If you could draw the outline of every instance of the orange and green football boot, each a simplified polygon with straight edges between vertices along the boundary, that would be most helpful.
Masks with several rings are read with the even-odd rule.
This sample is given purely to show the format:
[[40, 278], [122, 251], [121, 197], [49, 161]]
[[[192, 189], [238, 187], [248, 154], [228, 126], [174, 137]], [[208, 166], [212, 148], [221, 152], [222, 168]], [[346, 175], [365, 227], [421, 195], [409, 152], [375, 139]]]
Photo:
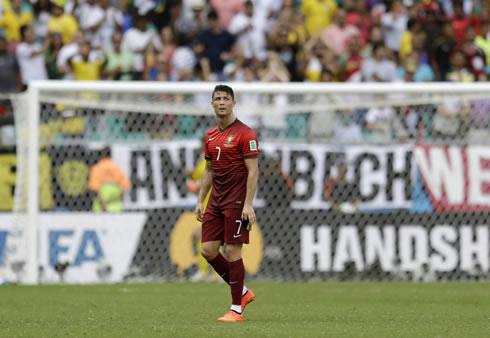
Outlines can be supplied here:
[[225, 314], [221, 317], [217, 319], [217, 321], [222, 322], [239, 322], [243, 321], [243, 315], [241, 314], [236, 313], [238, 312], [232, 311], [230, 310], [229, 312]]
[[248, 288], [246, 294], [242, 296], [241, 302], [242, 314], [245, 309], [247, 305], [253, 301], [254, 301], [255, 297], [255, 294], [249, 289]]

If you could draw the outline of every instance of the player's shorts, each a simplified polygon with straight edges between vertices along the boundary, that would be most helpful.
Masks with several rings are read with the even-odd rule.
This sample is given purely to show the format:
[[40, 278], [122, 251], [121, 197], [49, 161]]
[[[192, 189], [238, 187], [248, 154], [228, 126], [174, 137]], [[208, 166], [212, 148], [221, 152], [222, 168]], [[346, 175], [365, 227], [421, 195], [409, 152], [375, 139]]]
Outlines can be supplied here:
[[202, 242], [221, 240], [224, 243], [232, 244], [237, 243], [249, 244], [249, 232], [243, 223], [241, 218], [242, 210], [241, 208], [231, 209], [224, 209], [220, 210], [208, 208], [204, 215], [202, 225]]

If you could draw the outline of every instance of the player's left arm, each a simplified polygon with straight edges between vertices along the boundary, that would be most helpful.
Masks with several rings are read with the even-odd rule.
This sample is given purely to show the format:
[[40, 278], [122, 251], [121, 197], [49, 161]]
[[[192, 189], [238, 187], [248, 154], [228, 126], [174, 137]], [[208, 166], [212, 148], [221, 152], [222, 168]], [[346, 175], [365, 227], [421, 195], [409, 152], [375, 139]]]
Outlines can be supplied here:
[[244, 160], [248, 171], [246, 190], [246, 195], [244, 205], [241, 216], [243, 220], [248, 220], [250, 224], [254, 224], [256, 220], [256, 216], [253, 207], [253, 200], [256, 190], [258, 179], [258, 157], [253, 157], [251, 158], [247, 158]]

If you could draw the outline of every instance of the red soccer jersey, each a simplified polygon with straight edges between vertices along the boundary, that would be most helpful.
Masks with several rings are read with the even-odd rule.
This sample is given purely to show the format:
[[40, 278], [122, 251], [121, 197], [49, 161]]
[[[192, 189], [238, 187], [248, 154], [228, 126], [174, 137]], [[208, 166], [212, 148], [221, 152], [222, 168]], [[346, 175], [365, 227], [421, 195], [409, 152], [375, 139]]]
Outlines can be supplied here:
[[258, 156], [258, 142], [255, 134], [252, 129], [237, 119], [232, 124], [223, 130], [216, 126], [208, 130], [205, 140], [205, 158], [212, 161], [212, 169], [213, 179], [212, 190], [208, 205], [208, 208], [224, 209], [229, 208], [242, 208], [245, 200], [248, 171], [245, 165], [244, 159]]

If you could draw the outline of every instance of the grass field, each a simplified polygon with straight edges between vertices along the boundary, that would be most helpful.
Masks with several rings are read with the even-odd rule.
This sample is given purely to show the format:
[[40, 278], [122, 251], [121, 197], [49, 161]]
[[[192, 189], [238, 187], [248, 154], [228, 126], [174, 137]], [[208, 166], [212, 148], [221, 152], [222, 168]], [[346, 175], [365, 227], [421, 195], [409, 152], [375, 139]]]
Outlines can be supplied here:
[[165, 284], [129, 284], [82, 286], [0, 286], [0, 337], [26, 336], [37, 337], [80, 336], [109, 337], [215, 337], [234, 337], [238, 336], [257, 337], [316, 337], [327, 336], [350, 337], [490, 337], [490, 283], [417, 284], [403, 283], [249, 283], [257, 297], [255, 302], [248, 306], [243, 323], [218, 323], [215, 319], [228, 310], [230, 301], [229, 290], [226, 284], [210, 284], [169, 283]]

